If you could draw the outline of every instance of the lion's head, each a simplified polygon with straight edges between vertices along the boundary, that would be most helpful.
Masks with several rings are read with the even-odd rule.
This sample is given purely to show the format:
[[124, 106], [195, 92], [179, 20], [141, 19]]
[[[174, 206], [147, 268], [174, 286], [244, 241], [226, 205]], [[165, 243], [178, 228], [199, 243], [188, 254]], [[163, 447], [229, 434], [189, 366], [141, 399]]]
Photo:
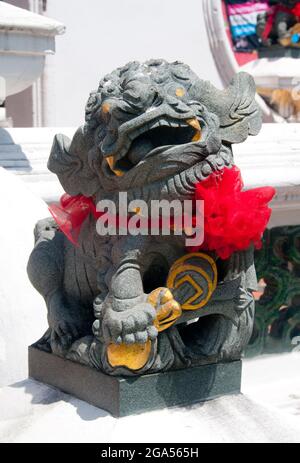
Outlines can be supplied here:
[[132, 62], [112, 72], [101, 80], [97, 91], [92, 92], [87, 103], [85, 124], [76, 133], [72, 142], [60, 135], [56, 136], [49, 161], [49, 169], [57, 174], [66, 192], [73, 195], [80, 194], [99, 197], [113, 197], [120, 191], [128, 191], [129, 198], [158, 199], [164, 197], [186, 197], [192, 194], [194, 185], [215, 170], [232, 165], [231, 144], [244, 141], [249, 136], [258, 133], [261, 123], [260, 113], [255, 100], [255, 87], [253, 79], [245, 73], [238, 74], [226, 90], [220, 92], [208, 82], [200, 80], [187, 65], [179, 62], [169, 63], [163, 60], [152, 60], [145, 63]]

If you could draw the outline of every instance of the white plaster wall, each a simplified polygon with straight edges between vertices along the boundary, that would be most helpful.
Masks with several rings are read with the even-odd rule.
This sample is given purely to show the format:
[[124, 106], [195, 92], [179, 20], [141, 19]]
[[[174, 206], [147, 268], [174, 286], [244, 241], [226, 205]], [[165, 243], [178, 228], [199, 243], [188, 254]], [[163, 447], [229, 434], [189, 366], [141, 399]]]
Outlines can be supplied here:
[[26, 271], [27, 262], [34, 245], [33, 231], [36, 221], [49, 215], [46, 204], [39, 198], [33, 195], [20, 178], [0, 168], [0, 206], [1, 216], [0, 239], [0, 373], [0, 387], [26, 378], [28, 374], [27, 369], [27, 349], [29, 345], [38, 340], [47, 329], [45, 302], [30, 283]]
[[210, 50], [203, 17], [202, 0], [84, 0], [48, 0], [46, 14], [64, 23], [67, 28], [66, 34], [56, 39], [56, 54], [47, 58], [45, 77], [45, 126], [77, 126], [83, 122], [84, 108], [90, 90], [95, 89], [101, 77], [115, 68], [132, 60], [143, 60], [160, 57], [169, 60], [182, 60], [191, 66], [202, 78], [211, 80], [215, 85], [222, 87]]

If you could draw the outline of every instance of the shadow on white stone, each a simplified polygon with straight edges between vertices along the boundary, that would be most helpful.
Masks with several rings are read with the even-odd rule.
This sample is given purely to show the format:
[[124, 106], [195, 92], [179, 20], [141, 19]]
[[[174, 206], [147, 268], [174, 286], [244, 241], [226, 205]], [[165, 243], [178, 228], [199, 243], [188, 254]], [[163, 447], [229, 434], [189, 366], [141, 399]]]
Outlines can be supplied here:
[[0, 442], [7, 442], [109, 442], [132, 443], [145, 442], [145, 432], [147, 428], [147, 442], [152, 443], [168, 443], [181, 442], [190, 443], [213, 442], [265, 442], [300, 442], [300, 422], [292, 417], [262, 406], [243, 395], [229, 396], [190, 407], [167, 409], [118, 419], [99, 409], [52, 388], [32, 380], [28, 380], [0, 390], [0, 408], [1, 412], [0, 429]]

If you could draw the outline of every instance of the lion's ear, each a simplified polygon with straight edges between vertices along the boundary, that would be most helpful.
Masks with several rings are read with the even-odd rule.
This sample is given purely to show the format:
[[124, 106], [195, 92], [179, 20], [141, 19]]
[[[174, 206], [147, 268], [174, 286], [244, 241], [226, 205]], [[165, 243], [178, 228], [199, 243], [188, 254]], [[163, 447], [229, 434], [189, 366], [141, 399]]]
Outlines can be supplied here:
[[236, 74], [229, 86], [222, 91], [216, 89], [213, 85], [206, 81], [202, 81], [198, 93], [198, 99], [207, 107], [209, 111], [217, 115], [220, 121], [220, 131], [222, 140], [231, 143], [239, 143], [245, 141], [249, 135], [257, 135], [261, 129], [262, 121], [262, 116], [261, 111], [255, 99], [256, 93], [256, 87], [253, 77], [244, 72]]
[[80, 127], [75, 134], [72, 141], [66, 136], [61, 134], [55, 135], [48, 163], [48, 167], [50, 171], [56, 174], [65, 191], [71, 195], [75, 195], [82, 194], [86, 196], [91, 196], [96, 192], [99, 187], [99, 178], [89, 162], [89, 155], [94, 145], [94, 141], [92, 136], [85, 133], [84, 128]]

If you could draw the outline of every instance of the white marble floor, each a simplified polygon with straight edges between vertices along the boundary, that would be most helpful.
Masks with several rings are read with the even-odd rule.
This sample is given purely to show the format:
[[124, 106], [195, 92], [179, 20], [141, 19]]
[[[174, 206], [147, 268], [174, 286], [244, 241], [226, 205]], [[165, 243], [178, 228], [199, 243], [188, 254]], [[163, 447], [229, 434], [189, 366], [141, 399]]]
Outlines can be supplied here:
[[8, 387], [0, 388], [0, 442], [7, 442], [124, 442], [128, 443], [143, 442], [182, 442], [186, 443], [209, 442], [300, 442], [300, 353], [287, 355], [263, 357], [253, 360], [244, 361], [242, 390], [244, 395], [225, 397], [191, 407], [167, 409], [120, 419], [115, 419], [107, 413], [59, 391], [31, 380], [25, 380]]
[[249, 360], [244, 361], [242, 385], [242, 392], [252, 399], [261, 404], [276, 409], [284, 414], [296, 417], [300, 425], [300, 352], [295, 353], [276, 355], [262, 356]]

